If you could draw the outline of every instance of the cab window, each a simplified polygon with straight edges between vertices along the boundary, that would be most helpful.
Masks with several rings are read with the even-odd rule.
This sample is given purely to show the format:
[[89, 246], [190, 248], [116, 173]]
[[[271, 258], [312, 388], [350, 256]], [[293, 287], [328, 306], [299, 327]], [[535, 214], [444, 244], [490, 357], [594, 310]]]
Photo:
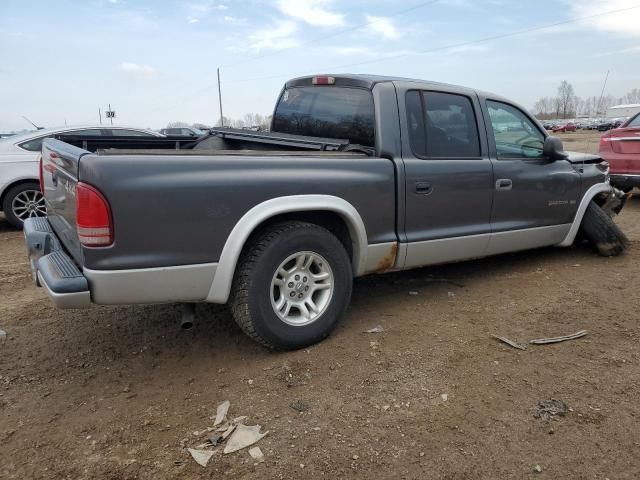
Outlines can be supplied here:
[[419, 157], [432, 158], [480, 158], [481, 154], [480, 148], [478, 128], [473, 107], [470, 99], [462, 95], [438, 92], [424, 91], [409, 91], [406, 95], [407, 118], [410, 132], [409, 138], [414, 154]]
[[543, 158], [543, 148], [545, 136], [525, 113], [513, 106], [505, 103], [488, 100], [487, 104], [493, 135], [495, 140], [497, 159], [524, 158]]
[[278, 102], [274, 116], [272, 131], [290, 134], [348, 140], [352, 143], [370, 147], [374, 147], [374, 112], [373, 97], [370, 90], [357, 88], [326, 86], [316, 86], [312, 87], [295, 87], [286, 89]]

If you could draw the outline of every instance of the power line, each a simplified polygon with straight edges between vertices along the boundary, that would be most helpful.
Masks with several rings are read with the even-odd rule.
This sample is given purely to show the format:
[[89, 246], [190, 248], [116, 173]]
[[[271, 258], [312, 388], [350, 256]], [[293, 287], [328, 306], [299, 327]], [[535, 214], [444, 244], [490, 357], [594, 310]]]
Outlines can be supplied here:
[[[244, 59], [237, 62], [220, 66], [228, 68], [254, 61], [279, 55], [287, 51], [310, 45], [314, 45], [332, 38], [364, 28], [375, 22], [367, 22], [345, 29], [313, 39], [291, 47], [273, 52], [260, 55]], [[438, 2], [439, 0], [430, 0], [413, 6], [385, 17], [388, 18], [394, 18], [424, 7]]]
[[[396, 54], [369, 60], [333, 66], [334, 67], [320, 69], [324, 72], [333, 69], [347, 68], [401, 58], [415, 55], [420, 55], [454, 49], [511, 37], [564, 25], [590, 19], [627, 11], [640, 8], [640, 4], [629, 7], [599, 13], [558, 22], [531, 27], [524, 29], [462, 42], [418, 51], [410, 53]], [[304, 75], [311, 73], [308, 71], [302, 72], [281, 74], [245, 79], [239, 79], [233, 81], [235, 82], [246, 82]], [[319, 69], [314, 69], [316, 73]]]

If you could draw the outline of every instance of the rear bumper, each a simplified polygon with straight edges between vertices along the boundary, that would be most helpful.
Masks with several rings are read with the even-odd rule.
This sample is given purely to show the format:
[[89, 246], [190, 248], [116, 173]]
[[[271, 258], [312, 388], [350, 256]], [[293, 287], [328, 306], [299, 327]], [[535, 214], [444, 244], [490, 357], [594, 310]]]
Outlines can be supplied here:
[[91, 298], [88, 281], [70, 257], [66, 254], [46, 217], [26, 219], [23, 230], [27, 247], [28, 255], [33, 278], [36, 285], [41, 286], [46, 290], [52, 301], [58, 308], [87, 308], [91, 303]]
[[640, 174], [610, 174], [610, 178], [611, 184], [618, 188], [627, 188], [640, 187]]
[[207, 300], [217, 269], [216, 263], [119, 270], [92, 270], [85, 267], [81, 271], [62, 246], [46, 217], [26, 219], [23, 229], [33, 278], [36, 285], [44, 288], [55, 305], [60, 308], [85, 308], [92, 304], [113, 305], [195, 302], [202, 302]]

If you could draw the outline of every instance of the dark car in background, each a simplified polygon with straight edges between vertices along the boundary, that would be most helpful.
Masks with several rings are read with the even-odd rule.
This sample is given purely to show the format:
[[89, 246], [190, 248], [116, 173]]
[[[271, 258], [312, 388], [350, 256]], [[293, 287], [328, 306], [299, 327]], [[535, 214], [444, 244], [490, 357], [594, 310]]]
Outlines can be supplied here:
[[161, 129], [160, 132], [165, 135], [172, 136], [199, 137], [204, 136], [206, 132], [200, 129], [193, 127], [176, 127], [174, 128], [169, 128]]

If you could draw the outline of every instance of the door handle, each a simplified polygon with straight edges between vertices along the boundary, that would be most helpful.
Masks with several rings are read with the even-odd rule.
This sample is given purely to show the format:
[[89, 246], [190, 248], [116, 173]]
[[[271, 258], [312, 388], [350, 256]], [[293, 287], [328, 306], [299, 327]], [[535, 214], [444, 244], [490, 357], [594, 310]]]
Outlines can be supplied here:
[[430, 194], [433, 190], [432, 185], [430, 182], [416, 182], [415, 185], [415, 193], [419, 194], [426, 195]]
[[495, 184], [496, 190], [511, 190], [513, 185], [511, 179], [498, 179]]

